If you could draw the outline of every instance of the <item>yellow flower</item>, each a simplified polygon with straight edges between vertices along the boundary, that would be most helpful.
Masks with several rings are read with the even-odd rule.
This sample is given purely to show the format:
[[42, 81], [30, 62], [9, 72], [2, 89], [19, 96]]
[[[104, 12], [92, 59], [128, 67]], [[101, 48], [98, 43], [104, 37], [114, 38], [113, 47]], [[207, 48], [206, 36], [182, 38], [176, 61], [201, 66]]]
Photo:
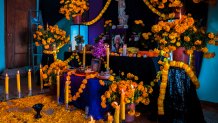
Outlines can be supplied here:
[[184, 36], [184, 41], [189, 42], [190, 41], [190, 37], [188, 36]]
[[109, 79], [110, 81], [114, 81], [114, 76], [110, 76]]

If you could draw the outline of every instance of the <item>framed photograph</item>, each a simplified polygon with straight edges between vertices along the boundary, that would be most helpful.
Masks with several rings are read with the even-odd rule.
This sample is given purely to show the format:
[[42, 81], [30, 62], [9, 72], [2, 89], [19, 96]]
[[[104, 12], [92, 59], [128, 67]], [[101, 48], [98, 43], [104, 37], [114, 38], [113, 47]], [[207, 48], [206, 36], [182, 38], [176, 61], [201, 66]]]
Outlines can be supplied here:
[[114, 52], [119, 52], [119, 49], [123, 47], [123, 46], [126, 42], [125, 43], [126, 37], [126, 29], [115, 29], [111, 30], [111, 51]]
[[101, 60], [99, 59], [92, 59], [91, 64], [91, 70], [97, 72], [101, 71], [100, 70], [101, 64]]

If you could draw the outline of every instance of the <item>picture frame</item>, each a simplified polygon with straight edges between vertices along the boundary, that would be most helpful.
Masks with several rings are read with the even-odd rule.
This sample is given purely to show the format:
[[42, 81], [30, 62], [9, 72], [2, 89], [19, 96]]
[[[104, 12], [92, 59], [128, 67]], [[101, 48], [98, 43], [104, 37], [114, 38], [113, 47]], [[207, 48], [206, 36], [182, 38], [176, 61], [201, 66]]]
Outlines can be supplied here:
[[92, 59], [91, 64], [91, 69], [92, 71], [99, 72], [101, 67], [101, 60], [99, 59]]
[[111, 48], [111, 52], [119, 52], [119, 48], [122, 48], [125, 43], [126, 45], [126, 29], [122, 28], [118, 28], [116, 29], [112, 29], [110, 32], [111, 42], [110, 44]]

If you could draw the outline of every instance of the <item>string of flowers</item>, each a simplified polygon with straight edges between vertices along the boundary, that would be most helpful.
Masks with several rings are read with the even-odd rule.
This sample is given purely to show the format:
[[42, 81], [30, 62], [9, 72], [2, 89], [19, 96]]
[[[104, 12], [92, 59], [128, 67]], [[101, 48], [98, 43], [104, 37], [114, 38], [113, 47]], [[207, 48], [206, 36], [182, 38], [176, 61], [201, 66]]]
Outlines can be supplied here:
[[162, 71], [161, 69], [162, 79], [160, 86], [160, 91], [158, 99], [158, 114], [160, 115], [164, 115], [164, 102], [166, 90], [168, 78], [168, 72], [170, 67], [177, 67], [185, 70], [185, 71], [190, 78], [192, 82], [195, 86], [197, 88], [199, 88], [200, 85], [198, 80], [195, 74], [189, 65], [185, 64], [184, 62], [176, 61], [170, 61], [170, 62], [169, 64], [167, 60], [166, 62], [160, 62], [158, 63], [163, 65]]
[[111, 2], [111, 0], [107, 0], [107, 1], [104, 7], [98, 15], [98, 16], [93, 19], [93, 20], [86, 22], [82, 23], [86, 25], [91, 25], [97, 22], [103, 15], [108, 8]]
[[[168, 19], [173, 18], [175, 17], [175, 13], [173, 12], [172, 12], [168, 14], [161, 13], [161, 12], [157, 10], [154, 6], [156, 6], [160, 9], [164, 9], [166, 5], [164, 4], [168, 4], [169, 7], [182, 7], [183, 5], [180, 0], [174, 1], [172, 1], [172, 3], [171, 1], [167, 2], [167, 0], [159, 1], [150, 0], [150, 3], [149, 0], [143, 0], [144, 2], [152, 12], [163, 18], [164, 20]], [[170, 4], [169, 2], [170, 2], [171, 2]]]
[[78, 65], [81, 65], [82, 64], [78, 54], [79, 53], [73, 52], [71, 56], [63, 62], [68, 63], [72, 60], [75, 59], [76, 59], [78, 63]]
[[[76, 101], [80, 96], [83, 92], [83, 91], [86, 87], [86, 85], [88, 81], [88, 79], [95, 78], [98, 74], [99, 73], [96, 73], [92, 74], [86, 75], [85, 79], [83, 79], [82, 83], [79, 88], [77, 92], [76, 92], [74, 96], [71, 95], [71, 90], [69, 90], [69, 101]], [[70, 78], [73, 73], [74, 75], [74, 71], [70, 71], [68, 72], [67, 73], [66, 80], [69, 80], [70, 82]]]

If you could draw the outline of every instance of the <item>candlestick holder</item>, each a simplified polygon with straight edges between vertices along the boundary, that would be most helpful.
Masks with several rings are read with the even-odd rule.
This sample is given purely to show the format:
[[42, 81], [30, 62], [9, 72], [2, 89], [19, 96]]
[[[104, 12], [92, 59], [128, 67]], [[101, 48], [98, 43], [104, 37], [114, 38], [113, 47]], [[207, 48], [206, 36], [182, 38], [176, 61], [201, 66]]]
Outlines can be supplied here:
[[44, 89], [42, 88], [41, 87], [40, 93], [43, 94], [44, 93]]
[[5, 94], [5, 100], [9, 100], [9, 94]]
[[59, 105], [60, 104], [59, 99], [61, 98], [57, 97], [57, 104]]
[[32, 90], [29, 90], [28, 96], [32, 96]]
[[21, 92], [18, 92], [18, 98], [21, 98]]
[[65, 105], [65, 109], [68, 110], [69, 110], [69, 104], [67, 102]]

